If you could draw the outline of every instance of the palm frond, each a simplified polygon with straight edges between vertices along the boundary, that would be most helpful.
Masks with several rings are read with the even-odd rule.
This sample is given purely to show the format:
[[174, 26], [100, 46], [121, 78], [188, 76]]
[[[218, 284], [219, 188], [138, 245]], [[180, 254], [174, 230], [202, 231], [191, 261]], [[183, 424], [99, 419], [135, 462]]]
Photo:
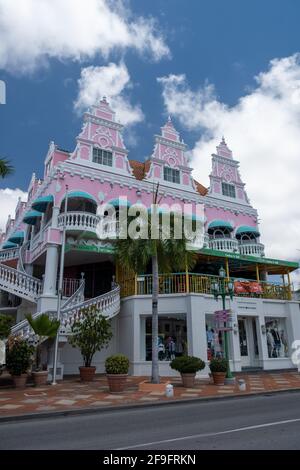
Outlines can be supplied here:
[[0, 158], [0, 177], [4, 178], [5, 177], [10, 175], [14, 173], [14, 167], [10, 164], [9, 160], [2, 158]]

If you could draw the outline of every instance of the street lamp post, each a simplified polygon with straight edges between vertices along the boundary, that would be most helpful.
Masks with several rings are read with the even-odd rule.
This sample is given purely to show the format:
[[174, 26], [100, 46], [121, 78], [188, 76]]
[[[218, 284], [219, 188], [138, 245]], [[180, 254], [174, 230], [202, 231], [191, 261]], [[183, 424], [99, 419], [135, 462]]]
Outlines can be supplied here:
[[[222, 307], [224, 311], [226, 308], [226, 296], [229, 296], [232, 300], [234, 289], [233, 284], [230, 280], [226, 286], [225, 281], [226, 272], [222, 266], [219, 271], [219, 280], [213, 283], [212, 288], [212, 293], [217, 301], [219, 296], [220, 296], [222, 300]], [[227, 330], [226, 330], [224, 332], [224, 340], [225, 358], [227, 362], [227, 368], [226, 379], [230, 380], [234, 379], [230, 369], [229, 358], [228, 332]], [[226, 328], [226, 321], [224, 327]]]
[[[64, 264], [66, 236], [66, 224], [68, 205], [68, 185], [66, 185], [66, 189], [65, 202], [63, 223], [62, 238], [61, 251], [60, 256], [60, 265], [58, 286], [57, 309], [57, 320], [60, 321], [61, 311], [61, 304], [63, 292], [63, 286]], [[59, 337], [59, 329], [58, 329], [55, 340], [54, 351], [53, 370], [52, 381], [52, 385], [56, 385], [56, 375], [58, 355]]]

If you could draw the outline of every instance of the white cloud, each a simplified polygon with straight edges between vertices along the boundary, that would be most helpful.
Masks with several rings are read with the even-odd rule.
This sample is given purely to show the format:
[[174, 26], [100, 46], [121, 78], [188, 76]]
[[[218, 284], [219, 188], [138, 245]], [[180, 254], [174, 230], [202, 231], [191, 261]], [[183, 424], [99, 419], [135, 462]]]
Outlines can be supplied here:
[[6, 188], [4, 189], [0, 189], [0, 199], [1, 203], [0, 220], [0, 230], [4, 231], [6, 226], [7, 221], [9, 214], [13, 219], [15, 215], [15, 209], [18, 202], [19, 196], [23, 202], [27, 200], [27, 193], [19, 189], [14, 189]]
[[116, 113], [117, 119], [123, 124], [129, 126], [137, 123], [143, 120], [143, 113], [139, 105], [132, 105], [126, 95], [126, 90], [132, 86], [126, 65], [123, 63], [117, 64], [111, 63], [106, 66], [96, 67], [92, 66], [82, 69], [80, 79], [78, 80], [79, 90], [77, 99], [74, 106], [80, 112], [99, 101], [103, 96], [107, 96], [112, 108]]
[[165, 56], [169, 56], [169, 50], [161, 34], [158, 30], [156, 21], [152, 18], [135, 17], [130, 10], [125, 8], [123, 0], [114, 1], [108, 0], [37, 0], [0, 0], [0, 68], [13, 72], [30, 72], [47, 63], [48, 58], [56, 58], [62, 60], [68, 59], [77, 61], [92, 59], [99, 54], [106, 58], [115, 50], [136, 49], [143, 57], [146, 53], [156, 61]]
[[167, 112], [175, 115], [187, 130], [199, 131], [199, 138], [192, 152], [192, 165], [195, 170], [195, 176], [204, 184], [209, 185], [208, 175], [211, 169], [211, 155], [224, 133], [229, 146], [233, 151], [234, 157], [241, 162], [240, 169], [249, 196], [254, 207], [258, 209], [261, 224], [262, 240], [266, 246], [266, 255], [277, 258], [299, 259], [300, 239], [300, 215], [299, 192], [300, 164], [300, 53], [286, 58], [272, 60], [267, 71], [261, 73], [255, 78], [256, 86], [239, 99], [236, 105], [230, 107], [217, 98], [213, 85], [207, 84], [194, 91], [189, 88], [185, 75], [171, 75], [158, 79], [162, 86], [164, 100]]

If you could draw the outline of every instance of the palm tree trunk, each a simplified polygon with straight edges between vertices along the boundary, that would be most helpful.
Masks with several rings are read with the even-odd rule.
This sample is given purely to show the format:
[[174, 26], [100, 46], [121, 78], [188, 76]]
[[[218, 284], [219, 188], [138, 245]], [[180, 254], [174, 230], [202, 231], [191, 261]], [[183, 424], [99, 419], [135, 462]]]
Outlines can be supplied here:
[[153, 282], [152, 289], [152, 377], [151, 382], [155, 384], [159, 384], [159, 377], [158, 354], [158, 293], [159, 287], [158, 268], [158, 264], [157, 253], [152, 258], [152, 284]]

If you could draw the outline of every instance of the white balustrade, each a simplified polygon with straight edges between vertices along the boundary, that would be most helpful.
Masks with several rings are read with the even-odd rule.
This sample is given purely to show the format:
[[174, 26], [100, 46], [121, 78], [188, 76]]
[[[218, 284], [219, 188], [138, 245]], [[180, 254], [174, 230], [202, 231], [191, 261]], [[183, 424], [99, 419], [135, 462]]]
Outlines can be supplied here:
[[15, 269], [6, 265], [0, 264], [0, 289], [4, 290], [26, 299], [32, 302], [36, 302], [38, 297], [42, 290], [42, 281], [21, 271]]
[[254, 243], [249, 242], [247, 243], [241, 243], [239, 246], [239, 250], [241, 255], [247, 255], [259, 257], [264, 256], [264, 246], [263, 244], [254, 242]]
[[96, 232], [100, 220], [99, 216], [94, 214], [83, 212], [69, 212], [66, 214], [60, 214], [58, 218], [58, 227], [63, 227], [65, 222], [67, 231], [68, 230], [92, 231]]
[[230, 252], [237, 252], [239, 251], [238, 246], [238, 241], [234, 239], [228, 238], [216, 238], [214, 239], [210, 239], [209, 242], [209, 247], [214, 250], [218, 250]]
[[14, 259], [18, 259], [19, 257], [20, 252], [20, 248], [18, 247], [14, 248], [11, 248], [3, 250], [0, 251], [0, 262], [6, 261]]

